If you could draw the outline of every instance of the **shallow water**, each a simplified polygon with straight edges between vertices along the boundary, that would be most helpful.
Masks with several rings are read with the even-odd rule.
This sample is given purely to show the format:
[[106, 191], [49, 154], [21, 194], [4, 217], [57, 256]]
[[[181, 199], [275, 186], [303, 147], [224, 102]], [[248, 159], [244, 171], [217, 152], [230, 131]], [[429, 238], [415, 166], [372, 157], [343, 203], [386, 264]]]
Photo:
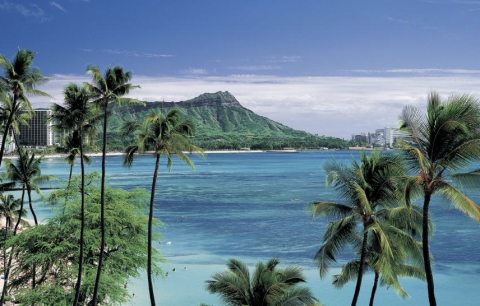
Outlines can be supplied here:
[[[214, 305], [220, 305], [218, 298], [204, 291], [205, 282], [213, 273], [223, 270], [227, 258], [240, 258], [252, 266], [260, 260], [265, 261], [272, 257], [278, 257], [283, 264], [293, 264], [302, 266], [308, 279], [308, 286], [325, 305], [348, 305], [355, 289], [353, 283], [340, 290], [335, 289], [328, 279], [321, 281], [312, 259], [321, 242], [326, 222], [320, 219], [313, 220], [305, 213], [304, 205], [315, 200], [333, 200], [337, 198], [332, 189], [325, 185], [325, 176], [322, 170], [323, 162], [333, 157], [339, 160], [359, 157], [359, 152], [350, 151], [340, 152], [319, 152], [303, 152], [296, 154], [267, 153], [210, 154], [204, 159], [193, 156], [197, 171], [192, 171], [186, 166], [175, 160], [171, 173], [167, 173], [164, 163], [158, 178], [156, 198], [155, 216], [167, 224], [167, 228], [161, 230], [163, 236], [162, 245], [154, 243], [169, 261], [163, 268], [170, 273], [167, 279], [156, 281], [156, 296], [158, 305], [197, 305], [202, 302]], [[435, 282], [438, 305], [480, 305], [480, 230], [476, 222], [434, 200], [431, 210], [437, 227], [431, 245], [435, 261]], [[131, 169], [122, 167], [122, 157], [107, 157], [107, 175], [112, 186], [128, 189], [136, 187], [150, 188], [153, 171], [154, 159], [150, 156], [139, 157]], [[396, 296], [394, 291], [381, 288], [377, 291], [376, 305], [427, 305], [426, 284], [416, 280], [405, 279], [400, 282], [412, 297], [404, 300]], [[140, 280], [133, 280], [128, 289], [136, 294], [130, 305], [145, 305], [149, 303], [145, 277]], [[43, 174], [53, 174], [60, 178], [67, 178], [69, 169], [61, 159], [47, 159], [43, 164]], [[359, 305], [367, 305], [373, 280], [372, 275], [367, 275], [363, 282]], [[46, 218], [50, 211], [37, 199], [35, 203], [39, 216]], [[100, 158], [93, 158], [93, 164], [87, 167], [88, 171], [100, 169]], [[339, 259], [348, 260], [350, 253], [346, 252]], [[480, 197], [476, 195], [471, 198], [479, 204]], [[339, 269], [332, 269], [333, 276]]]

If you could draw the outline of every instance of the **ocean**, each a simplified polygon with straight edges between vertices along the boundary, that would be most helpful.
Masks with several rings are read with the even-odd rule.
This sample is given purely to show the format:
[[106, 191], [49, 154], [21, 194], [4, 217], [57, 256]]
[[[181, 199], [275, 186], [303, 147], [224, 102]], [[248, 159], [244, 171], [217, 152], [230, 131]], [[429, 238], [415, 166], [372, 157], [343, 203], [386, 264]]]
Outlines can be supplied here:
[[[158, 305], [197, 305], [203, 302], [210, 305], [220, 305], [219, 298], [204, 291], [205, 282], [214, 273], [225, 269], [225, 264], [229, 258], [237, 258], [246, 262], [252, 269], [259, 260], [266, 261], [273, 257], [279, 258], [282, 265], [300, 265], [308, 279], [307, 284], [325, 306], [350, 305], [354, 289], [353, 282], [338, 290], [332, 286], [330, 277], [321, 281], [313, 257], [320, 246], [327, 221], [317, 218], [313, 220], [305, 211], [305, 204], [320, 200], [339, 200], [334, 190], [326, 185], [322, 164], [331, 158], [348, 161], [361, 155], [356, 151], [321, 151], [290, 154], [284, 153], [263, 153], [209, 154], [203, 159], [194, 155], [195, 171], [175, 159], [171, 173], [167, 172], [164, 159], [158, 176], [154, 216], [168, 225], [165, 229], [159, 229], [163, 235], [162, 244], [154, 243], [168, 261], [163, 267], [169, 274], [168, 278], [157, 280], [154, 286]], [[480, 229], [477, 223], [434, 197], [432, 205], [432, 215], [436, 226], [431, 246], [435, 261], [434, 268], [435, 286], [438, 305], [458, 305], [469, 306], [480, 305]], [[107, 175], [111, 186], [128, 189], [139, 187], [150, 189], [155, 159], [147, 155], [138, 157], [131, 169], [122, 167], [122, 156], [111, 156], [107, 158]], [[428, 305], [426, 283], [413, 279], [401, 279], [401, 283], [411, 297], [403, 300], [397, 296], [393, 289], [378, 288], [375, 305]], [[132, 280], [128, 288], [135, 296], [128, 305], [149, 305], [147, 282], [143, 272], [143, 279]], [[56, 175], [60, 180], [68, 177], [69, 168], [61, 158], [49, 158], [42, 163], [42, 173]], [[369, 274], [364, 277], [358, 305], [368, 305], [374, 275]], [[38, 198], [35, 202], [36, 211], [41, 218], [47, 218], [51, 212]], [[101, 159], [96, 156], [86, 171], [99, 170]], [[351, 259], [352, 253], [346, 250], [338, 259], [344, 261]], [[475, 202], [480, 203], [480, 195], [470, 195]], [[331, 269], [331, 275], [339, 273], [339, 266]], [[74, 171], [79, 174], [78, 165]]]

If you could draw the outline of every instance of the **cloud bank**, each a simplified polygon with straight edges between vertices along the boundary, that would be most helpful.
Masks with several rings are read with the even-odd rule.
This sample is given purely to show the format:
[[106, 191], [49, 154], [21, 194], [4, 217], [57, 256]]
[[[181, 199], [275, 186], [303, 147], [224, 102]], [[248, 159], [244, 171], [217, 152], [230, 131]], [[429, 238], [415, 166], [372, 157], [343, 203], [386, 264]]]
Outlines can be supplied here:
[[[190, 99], [206, 92], [228, 91], [238, 98], [242, 105], [257, 113], [295, 128], [318, 134], [349, 138], [352, 133], [373, 131], [374, 129], [397, 125], [400, 112], [405, 105], [411, 104], [421, 106], [425, 105], [427, 93], [431, 90], [436, 90], [444, 96], [460, 93], [470, 93], [480, 97], [480, 75], [422, 76], [376, 77], [360, 76], [322, 77], [290, 77], [246, 75], [216, 76], [164, 77], [134, 76], [132, 83], [140, 85], [142, 89], [132, 90], [131, 97], [147, 101], [180, 101]], [[53, 74], [54, 80], [41, 88], [54, 96], [58, 104], [62, 99], [62, 88], [70, 82], [89, 82], [88, 76]], [[35, 107], [49, 105], [43, 98], [32, 98]]]

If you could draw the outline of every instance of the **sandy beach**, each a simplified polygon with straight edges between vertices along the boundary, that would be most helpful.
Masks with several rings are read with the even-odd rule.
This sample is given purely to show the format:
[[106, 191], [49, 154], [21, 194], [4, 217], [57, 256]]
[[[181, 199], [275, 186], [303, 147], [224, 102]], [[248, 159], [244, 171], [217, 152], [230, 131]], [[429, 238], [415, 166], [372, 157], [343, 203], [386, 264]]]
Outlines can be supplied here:
[[[221, 153], [219, 154], [234, 153], [265, 153], [268, 151], [262, 150], [219, 150], [217, 151], [205, 151], [202, 153], [207, 154], [216, 154]], [[47, 154], [42, 156], [45, 158], [64, 158], [68, 155], [64, 154]], [[106, 156], [121, 156], [125, 155], [125, 153], [119, 152], [108, 152], [107, 151]], [[101, 157], [103, 153], [86, 153], [88, 156], [93, 157]], [[5, 158], [10, 159], [14, 159], [18, 157], [17, 155], [8, 155], [10, 156], [5, 156]], [[183, 153], [190, 154], [199, 154], [196, 152], [185, 152]], [[141, 155], [146, 155], [154, 153], [152, 152], [145, 152], [145, 153]], [[281, 152], [281, 149], [277, 151]]]

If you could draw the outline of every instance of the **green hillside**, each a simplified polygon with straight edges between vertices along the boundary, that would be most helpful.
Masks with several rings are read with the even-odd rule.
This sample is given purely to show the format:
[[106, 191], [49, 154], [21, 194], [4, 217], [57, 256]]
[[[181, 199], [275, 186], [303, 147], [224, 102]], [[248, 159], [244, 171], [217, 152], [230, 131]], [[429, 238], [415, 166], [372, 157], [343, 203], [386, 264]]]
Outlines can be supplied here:
[[337, 138], [315, 136], [303, 131], [296, 130], [257, 114], [242, 106], [236, 98], [228, 92], [218, 92], [216, 93], [206, 93], [190, 100], [178, 102], [146, 102], [146, 106], [114, 107], [109, 122], [110, 133], [109, 138], [110, 149], [118, 149], [123, 147], [131, 141], [130, 137], [120, 137], [119, 130], [125, 120], [134, 119], [141, 123], [150, 109], [160, 109], [165, 112], [174, 107], [180, 110], [185, 120], [191, 120], [195, 123], [196, 129], [195, 143], [205, 149], [238, 149], [242, 147], [248, 147], [254, 149], [276, 149], [284, 147], [309, 148], [327, 147], [332, 148], [343, 148], [349, 146], [348, 142]]
[[174, 107], [178, 108], [184, 116], [184, 119], [189, 119], [195, 122], [198, 136], [218, 136], [231, 133], [238, 135], [269, 136], [308, 136], [309, 134], [305, 132], [296, 130], [262, 116], [258, 115], [244, 107], [239, 103], [235, 97], [228, 92], [219, 92], [211, 94], [207, 93], [203, 94], [193, 99], [180, 102], [146, 102], [146, 106], [136, 106], [128, 108], [116, 108], [112, 120], [114, 131], [117, 127], [114, 123], [120, 123], [124, 119], [131, 116], [137, 119], [142, 120], [148, 111], [153, 108], [161, 109], [166, 111]]

